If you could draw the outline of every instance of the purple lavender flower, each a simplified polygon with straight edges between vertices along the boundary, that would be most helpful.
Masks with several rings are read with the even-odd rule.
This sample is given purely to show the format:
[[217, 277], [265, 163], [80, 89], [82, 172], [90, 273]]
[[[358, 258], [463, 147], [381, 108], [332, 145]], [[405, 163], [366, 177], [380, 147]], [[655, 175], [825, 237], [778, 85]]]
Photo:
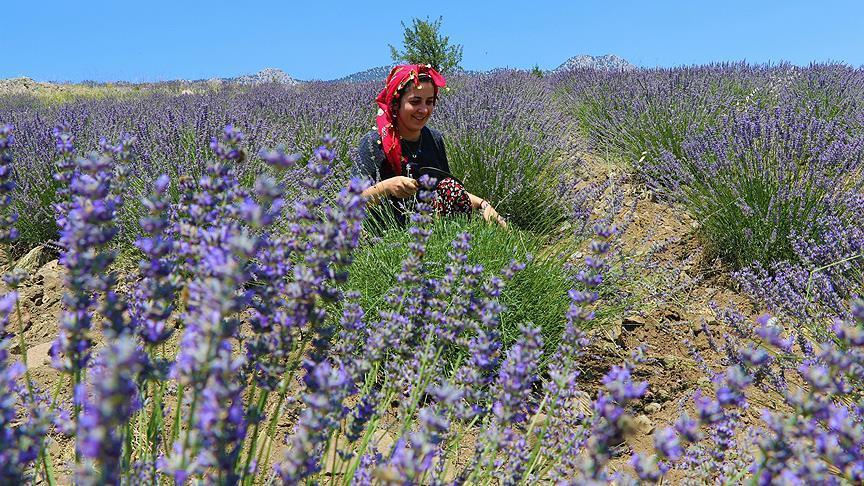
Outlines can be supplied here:
[[659, 480], [668, 468], [657, 464], [656, 458], [652, 457], [647, 457], [637, 453], [632, 455], [630, 463], [633, 467], [639, 479], [643, 481], [655, 482]]
[[[86, 158], [78, 160], [78, 171], [72, 178], [70, 188], [72, 197], [68, 213], [62, 218], [61, 243], [64, 248], [60, 261], [68, 270], [65, 280], [67, 291], [63, 299], [65, 309], [61, 319], [59, 335], [51, 350], [55, 367], [78, 377], [80, 370], [86, 366], [90, 358], [91, 339], [89, 335], [92, 320], [91, 311], [96, 302], [96, 292], [104, 292], [109, 296], [106, 300], [106, 312], [118, 314], [110, 307], [118, 302], [110, 293], [114, 278], [106, 271], [113, 260], [113, 253], [105, 248], [117, 232], [112, 223], [116, 209], [121, 201], [111, 193], [111, 180], [112, 160], [97, 154], [91, 154]], [[109, 323], [122, 327], [122, 323], [114, 319]], [[123, 330], [111, 327], [115, 334]]]
[[246, 433], [247, 419], [241, 398], [245, 385], [245, 358], [232, 358], [230, 339], [236, 337], [239, 326], [237, 316], [249, 303], [250, 293], [240, 290], [249, 279], [247, 263], [256, 253], [256, 241], [237, 219], [244, 195], [229, 162], [240, 156], [236, 144], [243, 136], [228, 126], [221, 142], [216, 140], [218, 160], [207, 165], [207, 173], [200, 179], [198, 192], [190, 190], [184, 210], [190, 217], [188, 221], [177, 221], [174, 228], [178, 238], [175, 247], [186, 260], [186, 267], [191, 273], [184, 317], [187, 327], [181, 342], [181, 348], [171, 372], [172, 377], [189, 389], [192, 397], [187, 417], [190, 427], [182, 432], [171, 456], [160, 461], [162, 471], [174, 475], [195, 475], [207, 470], [209, 480], [237, 481], [235, 466]]
[[[136, 382], [147, 360], [132, 338], [124, 335], [119, 337], [102, 350], [90, 376], [91, 396], [83, 399], [83, 408], [79, 421], [77, 433], [77, 446], [83, 458], [93, 461], [98, 471], [99, 482], [111, 484], [119, 481], [122, 475], [121, 464], [124, 437], [120, 430], [141, 407]], [[85, 395], [84, 391], [78, 391], [79, 396]]]
[[672, 461], [678, 460], [683, 454], [683, 450], [681, 446], [679, 438], [674, 429], [667, 427], [656, 432], [654, 436], [654, 445], [656, 450], [665, 458]]
[[524, 421], [526, 411], [524, 407], [530, 402], [529, 397], [531, 387], [537, 378], [537, 367], [542, 347], [542, 339], [539, 328], [521, 327], [522, 339], [511, 347], [498, 373], [494, 387], [494, 393], [496, 400], [492, 407], [492, 411], [500, 426], [504, 427]]
[[647, 382], [638, 382], [634, 383], [631, 376], [631, 370], [630, 366], [625, 365], [623, 366], [613, 366], [611, 370], [603, 377], [602, 382], [610, 394], [611, 398], [620, 403], [625, 403], [629, 401], [643, 396], [647, 388]]
[[307, 407], [301, 414], [294, 432], [289, 439], [289, 449], [283, 462], [274, 467], [285, 484], [293, 484], [302, 480], [318, 471], [320, 467], [319, 460], [324, 444], [332, 429], [346, 413], [341, 401], [354, 389], [344, 368], [334, 368], [330, 362], [324, 360], [318, 364], [307, 361], [304, 365], [306, 372], [304, 382], [308, 390], [303, 399]]
[[6, 328], [18, 297], [17, 293], [12, 292], [0, 297], [0, 439], [3, 445], [0, 449], [0, 483], [21, 484], [27, 481], [27, 474], [38, 454], [43, 442], [43, 438], [47, 432], [47, 418], [39, 403], [31, 400], [31, 406], [26, 407], [25, 411], [29, 412], [26, 418], [19, 416], [20, 406], [29, 397], [27, 389], [22, 387], [19, 380], [27, 370], [21, 362], [10, 363], [8, 349], [10, 342], [10, 335]]
[[0, 127], [0, 243], [8, 245], [18, 238], [18, 231], [14, 226], [18, 218], [17, 212], [7, 210], [11, 202], [11, 193], [15, 187], [15, 183], [13, 179], [12, 157], [11, 148], [15, 140], [13, 133], [13, 126], [4, 123]]
[[494, 475], [505, 482], [515, 484], [521, 480], [526, 471], [527, 463], [526, 445], [519, 437], [516, 431], [535, 407], [530, 396], [532, 386], [538, 378], [536, 374], [540, 357], [542, 353], [542, 339], [539, 329], [526, 326], [520, 326], [522, 337], [509, 350], [503, 362], [493, 385], [491, 414], [489, 423], [479, 442], [485, 446], [481, 459], [487, 461], [496, 461], [497, 452], [501, 451], [505, 456], [496, 466]]
[[175, 264], [170, 254], [174, 242], [167, 233], [168, 223], [166, 211], [168, 207], [167, 191], [170, 181], [167, 175], [162, 175], [155, 182], [151, 196], [142, 202], [148, 210], [148, 215], [141, 218], [140, 224], [143, 231], [151, 236], [140, 238], [135, 245], [143, 252], [146, 258], [139, 263], [139, 269], [143, 278], [136, 288], [132, 306], [130, 310], [134, 321], [133, 325], [146, 344], [156, 346], [169, 338], [174, 330], [167, 327], [167, 320], [174, 310], [175, 295], [180, 286], [179, 276], [174, 271]]
[[450, 427], [449, 421], [437, 407], [424, 407], [418, 413], [419, 430], [415, 433], [411, 433], [407, 439], [401, 438], [394, 447], [388, 464], [398, 475], [402, 484], [420, 484], [422, 478], [430, 471], [433, 459], [440, 451], [440, 446], [446, 433]]
[[244, 157], [241, 149], [239, 146], [240, 142], [245, 138], [244, 134], [229, 124], [224, 129], [221, 137], [212, 137], [210, 147], [219, 159], [227, 161], [242, 161]]

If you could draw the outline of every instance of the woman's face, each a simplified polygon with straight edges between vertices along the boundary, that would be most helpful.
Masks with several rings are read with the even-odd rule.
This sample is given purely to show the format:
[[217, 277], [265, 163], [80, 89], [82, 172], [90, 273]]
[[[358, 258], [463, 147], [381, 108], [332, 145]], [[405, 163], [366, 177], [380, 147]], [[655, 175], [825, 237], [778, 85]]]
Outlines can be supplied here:
[[421, 82], [418, 87], [412, 82], [409, 83], [399, 102], [399, 109], [397, 119], [398, 127], [403, 133], [410, 134], [419, 132], [425, 125], [428, 121], [433, 111], [436, 101], [433, 82]]

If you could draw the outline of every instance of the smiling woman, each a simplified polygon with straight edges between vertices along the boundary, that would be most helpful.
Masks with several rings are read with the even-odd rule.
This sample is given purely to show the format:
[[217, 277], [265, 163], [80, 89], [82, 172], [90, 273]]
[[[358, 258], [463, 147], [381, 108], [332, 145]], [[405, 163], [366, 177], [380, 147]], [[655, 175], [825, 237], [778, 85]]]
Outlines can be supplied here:
[[469, 213], [476, 209], [481, 211], [484, 219], [506, 227], [506, 222], [487, 201], [468, 192], [461, 182], [451, 175], [442, 134], [426, 126], [436, 106], [439, 88], [446, 86], [446, 80], [436, 71], [427, 65], [402, 65], [393, 68], [376, 100], [378, 105], [377, 130], [371, 130], [360, 140], [359, 157], [354, 166], [354, 176], [364, 178], [374, 183], [362, 193], [373, 202], [386, 198], [391, 203], [397, 221], [404, 222], [405, 203], [418, 192], [420, 176], [427, 174], [438, 181], [432, 203], [437, 212], [442, 214]]

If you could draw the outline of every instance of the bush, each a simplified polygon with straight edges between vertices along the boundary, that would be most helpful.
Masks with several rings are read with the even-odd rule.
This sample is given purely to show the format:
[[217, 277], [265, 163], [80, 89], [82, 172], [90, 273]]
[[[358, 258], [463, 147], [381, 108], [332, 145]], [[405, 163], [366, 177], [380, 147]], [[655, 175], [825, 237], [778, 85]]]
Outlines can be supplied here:
[[724, 128], [712, 129], [688, 142], [682, 158], [666, 153], [663, 163], [655, 165], [654, 170], [665, 175], [654, 182], [669, 188], [669, 195], [682, 201], [701, 225], [701, 230], [715, 251], [740, 268], [753, 262], [767, 264], [782, 260], [798, 260], [792, 245], [793, 237], [817, 241], [823, 236], [825, 218], [833, 216], [845, 222], [851, 221], [846, 206], [851, 194], [860, 192], [863, 183], [853, 175], [862, 169], [863, 140], [850, 139], [842, 126], [815, 118], [808, 112], [798, 112], [792, 107], [768, 110], [754, 108], [733, 114], [723, 122]]
[[551, 234], [572, 216], [575, 184], [570, 180], [574, 175], [574, 160], [568, 122], [555, 108], [550, 92], [540, 80], [525, 72], [507, 71], [484, 76], [456, 80], [454, 89], [443, 98], [435, 116], [435, 124], [446, 134], [447, 154], [453, 173], [463, 181], [469, 191], [490, 201], [507, 220], [520, 228], [540, 234]]

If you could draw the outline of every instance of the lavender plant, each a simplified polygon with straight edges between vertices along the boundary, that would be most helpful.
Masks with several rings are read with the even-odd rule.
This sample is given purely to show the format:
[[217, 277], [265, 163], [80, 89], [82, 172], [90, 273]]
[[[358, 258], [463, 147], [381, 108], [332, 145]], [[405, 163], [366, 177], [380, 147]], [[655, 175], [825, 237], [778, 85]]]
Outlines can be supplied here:
[[518, 71], [505, 71], [477, 77], [457, 80], [457, 86], [443, 97], [435, 115], [435, 122], [446, 134], [448, 158], [452, 169], [470, 191], [492, 202], [500, 213], [518, 227], [545, 235], [560, 234], [560, 228], [573, 211], [577, 197], [572, 178], [579, 161], [571, 155], [576, 144], [569, 132], [569, 120], [560, 111], [549, 88], [534, 76]]

